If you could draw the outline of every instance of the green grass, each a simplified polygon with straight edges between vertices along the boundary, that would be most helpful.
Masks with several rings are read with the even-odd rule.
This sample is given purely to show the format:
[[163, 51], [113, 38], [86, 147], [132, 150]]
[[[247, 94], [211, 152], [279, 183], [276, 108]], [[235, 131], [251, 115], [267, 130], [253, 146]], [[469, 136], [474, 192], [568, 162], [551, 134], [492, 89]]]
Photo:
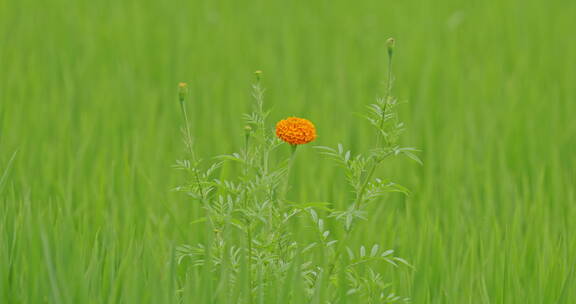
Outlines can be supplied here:
[[[353, 245], [379, 243], [415, 264], [415, 271], [392, 271], [399, 293], [411, 296], [414, 303], [572, 303], [576, 297], [576, 124], [576, 39], [576, 3], [569, 1], [365, 1], [135, 1], [0, 0], [0, 253], [0, 303], [175, 303], [182, 271], [172, 259], [175, 246], [204, 238], [204, 226], [190, 224], [200, 216], [199, 209], [183, 195], [169, 191], [183, 179], [171, 166], [183, 153], [176, 89], [178, 81], [189, 81], [193, 103], [188, 106], [201, 157], [238, 151], [243, 139], [241, 113], [249, 111], [252, 71], [262, 69], [272, 121], [291, 115], [306, 117], [317, 123], [319, 145], [342, 143], [354, 150], [367, 149], [373, 139], [368, 125], [354, 115], [384, 92], [386, 64], [384, 40], [390, 36], [397, 38], [395, 95], [410, 102], [399, 108], [408, 130], [402, 141], [423, 149], [424, 167], [408, 161], [395, 163], [378, 172], [412, 189], [411, 197], [393, 196], [374, 207], [371, 221], [362, 223], [353, 240]], [[300, 150], [293, 172], [290, 198], [300, 201], [329, 201], [342, 208], [349, 203], [343, 176], [308, 146]], [[208, 273], [189, 280], [197, 290], [208, 290]], [[200, 302], [209, 294], [186, 294], [188, 304]], [[305, 235], [309, 227], [303, 226], [296, 228]]]

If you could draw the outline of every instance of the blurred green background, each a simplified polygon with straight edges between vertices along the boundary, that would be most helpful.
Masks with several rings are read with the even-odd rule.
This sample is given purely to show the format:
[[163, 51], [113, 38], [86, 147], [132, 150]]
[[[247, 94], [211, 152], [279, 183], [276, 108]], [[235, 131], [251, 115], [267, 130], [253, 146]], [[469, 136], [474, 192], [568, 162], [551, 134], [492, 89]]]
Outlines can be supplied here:
[[[386, 70], [385, 39], [396, 37], [394, 94], [406, 102], [399, 110], [408, 127], [402, 143], [422, 148], [423, 167], [405, 160], [388, 164], [379, 174], [409, 187], [413, 193], [410, 197], [394, 196], [374, 206], [371, 220], [362, 224], [353, 243], [370, 245], [377, 242], [415, 264], [415, 271], [393, 271], [398, 292], [412, 297], [415, 303], [572, 303], [576, 297], [576, 121], [573, 116], [576, 109], [576, 1], [504, 1], [263, 1], [198, 0], [192, 1], [139, 1], [0, 0], [0, 303], [173, 303], [177, 271], [171, 263], [174, 245], [196, 242], [204, 227], [189, 223], [201, 215], [184, 195], [169, 191], [183, 180], [170, 166], [184, 154], [179, 129], [182, 124], [175, 91], [179, 81], [189, 82], [192, 99], [189, 107], [200, 156], [206, 157], [240, 150], [243, 135], [241, 114], [251, 109], [250, 87], [255, 69], [263, 70], [267, 106], [272, 110], [271, 121], [294, 115], [314, 120], [320, 136], [315, 144], [333, 146], [340, 142], [354, 151], [362, 151], [374, 143], [370, 127], [356, 115], [383, 93]], [[298, 156], [290, 196], [297, 201], [329, 201], [342, 208], [348, 204], [343, 175], [307, 145]]]

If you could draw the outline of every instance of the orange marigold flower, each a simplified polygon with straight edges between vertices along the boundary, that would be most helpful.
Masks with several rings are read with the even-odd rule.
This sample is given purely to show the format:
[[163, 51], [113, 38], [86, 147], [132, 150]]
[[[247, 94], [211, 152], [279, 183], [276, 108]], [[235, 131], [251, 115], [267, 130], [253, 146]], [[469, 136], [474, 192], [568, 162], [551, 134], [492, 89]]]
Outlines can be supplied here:
[[306, 119], [294, 117], [290, 117], [280, 121], [276, 125], [276, 134], [279, 138], [288, 143], [292, 145], [306, 144], [316, 139], [316, 130], [314, 124], [310, 121]]

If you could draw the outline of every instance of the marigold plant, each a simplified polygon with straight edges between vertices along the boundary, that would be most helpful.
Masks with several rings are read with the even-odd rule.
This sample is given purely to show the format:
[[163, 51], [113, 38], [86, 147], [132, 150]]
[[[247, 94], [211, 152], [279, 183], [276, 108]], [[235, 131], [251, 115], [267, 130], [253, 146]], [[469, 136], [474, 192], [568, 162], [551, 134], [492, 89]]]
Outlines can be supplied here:
[[[374, 148], [367, 153], [354, 155], [340, 144], [336, 148], [316, 147], [323, 154], [334, 160], [343, 168], [354, 196], [350, 200], [336, 204], [295, 202], [288, 199], [289, 175], [295, 159], [297, 147], [316, 140], [315, 124], [303, 118], [289, 117], [278, 122], [275, 129], [269, 128], [263, 104], [264, 91], [261, 86], [262, 71], [255, 71], [256, 82], [253, 86], [254, 106], [252, 112], [245, 115], [244, 146], [241, 151], [216, 157], [217, 161], [208, 166], [195, 153], [185, 102], [189, 91], [187, 84], [179, 84], [179, 98], [184, 119], [183, 136], [187, 153], [186, 159], [177, 161], [176, 167], [186, 172], [187, 182], [175, 189], [188, 194], [191, 199], [201, 205], [203, 211], [194, 224], [205, 224], [206, 238], [194, 245], [180, 245], [177, 250], [177, 262], [185, 268], [177, 290], [185, 294], [208, 293], [214, 303], [394, 303], [409, 300], [394, 293], [395, 285], [387, 281], [377, 270], [377, 263], [384, 263], [396, 268], [403, 264], [409, 266], [408, 262], [378, 244], [362, 245], [354, 249], [349, 240], [361, 220], [367, 220], [370, 203], [391, 192], [408, 193], [405, 188], [395, 183], [375, 177], [376, 170], [385, 159], [399, 155], [405, 155], [416, 160], [415, 149], [398, 145], [398, 137], [404, 128], [395, 111], [397, 100], [391, 96], [392, 75], [389, 71], [386, 96], [370, 107], [367, 119], [376, 129]], [[297, 222], [313, 229], [315, 237], [296, 235], [297, 230], [292, 229]], [[277, 150], [286, 148], [286, 142], [291, 150], [289, 158], [277, 161]], [[227, 163], [238, 170], [235, 174], [217, 174]], [[193, 281], [199, 277], [211, 279], [210, 285], [198, 285]], [[388, 57], [391, 65], [394, 41], [388, 40]], [[199, 290], [195, 286], [213, 286], [212, 290]], [[336, 210], [335, 206], [348, 205], [345, 210]]]

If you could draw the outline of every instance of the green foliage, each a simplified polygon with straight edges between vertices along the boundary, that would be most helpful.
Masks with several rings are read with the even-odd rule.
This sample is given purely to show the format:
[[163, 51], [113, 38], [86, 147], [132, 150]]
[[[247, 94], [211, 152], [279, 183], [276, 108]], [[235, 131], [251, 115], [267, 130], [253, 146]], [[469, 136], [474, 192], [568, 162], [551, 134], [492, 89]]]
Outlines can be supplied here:
[[[171, 168], [175, 159], [191, 159], [183, 147], [179, 131], [183, 120], [175, 99], [175, 83], [188, 81], [188, 117], [197, 159], [203, 159], [200, 174], [223, 159], [209, 157], [244, 148], [245, 123], [239, 113], [251, 113], [253, 101], [249, 92], [253, 67], [264, 69], [265, 107], [269, 124], [290, 114], [310, 118], [318, 128], [317, 145], [339, 149], [369, 161], [376, 150], [375, 129], [368, 121], [353, 119], [359, 113], [374, 117], [365, 104], [387, 97], [387, 36], [399, 38], [393, 52], [395, 69], [394, 96], [398, 96], [398, 120], [406, 123], [396, 147], [416, 146], [425, 166], [391, 155], [375, 171], [373, 179], [407, 186], [411, 194], [391, 193], [366, 204], [352, 223], [353, 229], [335, 269], [338, 282], [348, 282], [341, 264], [348, 263], [347, 246], [357, 258], [363, 245], [368, 256], [374, 243], [411, 263], [414, 269], [380, 260], [358, 265], [361, 276], [370, 279], [369, 267], [386, 282], [395, 283], [386, 290], [418, 304], [512, 304], [573, 303], [576, 296], [576, 180], [576, 101], [576, 39], [570, 39], [576, 26], [576, 1], [505, 0], [497, 1], [418, 0], [392, 1], [266, 1], [200, 0], [142, 1], [0, 0], [0, 176], [0, 304], [9, 303], [236, 303], [239, 294], [225, 291], [231, 280], [215, 280], [216, 273], [205, 267], [193, 265], [190, 256], [177, 261], [177, 248], [182, 244], [207, 246], [199, 250], [210, 260], [214, 232], [199, 199], [170, 189], [192, 179], [195, 173]], [[325, 304], [327, 287], [308, 290], [313, 281], [331, 284], [319, 271], [332, 262], [322, 242], [336, 246], [345, 238], [344, 220], [329, 216], [334, 211], [346, 212], [356, 196], [343, 168], [322, 157], [310, 146], [300, 148], [290, 174], [286, 205], [305, 210], [290, 218], [288, 230], [305, 253], [296, 257], [284, 281], [267, 281], [276, 294], [263, 294], [264, 303], [285, 303], [291, 290], [294, 303], [306, 303], [311, 292], [313, 304]], [[241, 188], [242, 163], [226, 161], [210, 175], [211, 195], [219, 194], [220, 187]], [[242, 246], [226, 248], [223, 263], [228, 264], [235, 252], [245, 261], [245, 237], [232, 221], [226, 231], [236, 234]], [[235, 293], [248, 290], [246, 262], [239, 263]], [[270, 154], [273, 163], [289, 158], [289, 147], [280, 146]], [[313, 208], [330, 234], [323, 240], [308, 208]], [[360, 292], [347, 296], [348, 303], [360, 303]], [[343, 299], [350, 288], [348, 283], [335, 292]], [[213, 179], [235, 182], [217, 186]]]
[[[187, 182], [175, 190], [184, 192], [203, 208], [211, 235], [208, 244], [182, 245], [177, 248], [177, 262], [182, 265], [187, 259], [192, 267], [203, 267], [213, 274], [214, 286], [226, 285], [226, 289], [220, 292], [237, 295], [237, 303], [250, 303], [266, 301], [267, 295], [276, 294], [280, 291], [276, 285], [269, 283], [289, 281], [295, 276], [303, 280], [303, 291], [288, 290], [284, 301], [294, 303], [295, 293], [305, 293], [308, 302], [313, 301], [315, 296], [321, 294], [324, 302], [333, 303], [345, 302], [349, 297], [364, 303], [394, 303], [401, 300], [407, 302], [408, 298], [399, 297], [392, 292], [393, 284], [384, 282], [384, 277], [365, 264], [384, 261], [398, 268], [398, 263], [410, 266], [406, 260], [392, 255], [393, 250], [380, 252], [379, 244], [374, 244], [368, 256], [364, 246], [360, 246], [360, 254], [356, 257], [348, 247], [354, 224], [357, 219], [367, 220], [367, 205], [392, 192], [409, 193], [403, 186], [372, 176], [382, 161], [394, 156], [403, 155], [422, 163], [414, 153], [417, 149], [397, 146], [398, 137], [404, 129], [395, 111], [397, 100], [389, 95], [392, 86], [388, 86], [388, 96], [369, 107], [371, 112], [366, 118], [376, 130], [375, 138], [378, 144], [370, 153], [353, 155], [339, 144], [337, 149], [320, 146], [316, 147], [322, 154], [342, 167], [355, 198], [346, 210], [329, 209], [327, 203], [291, 203], [286, 200], [289, 174], [298, 146], [291, 146], [291, 159], [273, 162], [272, 154], [281, 146], [281, 141], [275, 136], [266, 119], [270, 112], [264, 112], [264, 90], [261, 86], [261, 71], [256, 74], [257, 80], [253, 87], [254, 106], [252, 112], [244, 115], [245, 123], [245, 145], [242, 151], [216, 157], [219, 161], [204, 169], [204, 163], [196, 157], [185, 104], [186, 94], [181, 93], [180, 97], [184, 119], [183, 138], [188, 151], [188, 159], [177, 161], [175, 168], [186, 171], [188, 175]], [[295, 237], [290, 225], [299, 217], [311, 221], [317, 235], [314, 241], [303, 243], [302, 238]], [[227, 162], [240, 164], [241, 170], [232, 179], [216, 178], [212, 176]], [[334, 219], [343, 223], [345, 237], [338, 239], [327, 227], [326, 219]], [[348, 250], [349, 260], [343, 259], [343, 250]], [[320, 217], [319, 212], [328, 211], [326, 218]], [[328, 259], [329, 263], [322, 263], [317, 256]], [[348, 290], [343, 297], [338, 290]], [[240, 276], [248, 282], [240, 282]]]

